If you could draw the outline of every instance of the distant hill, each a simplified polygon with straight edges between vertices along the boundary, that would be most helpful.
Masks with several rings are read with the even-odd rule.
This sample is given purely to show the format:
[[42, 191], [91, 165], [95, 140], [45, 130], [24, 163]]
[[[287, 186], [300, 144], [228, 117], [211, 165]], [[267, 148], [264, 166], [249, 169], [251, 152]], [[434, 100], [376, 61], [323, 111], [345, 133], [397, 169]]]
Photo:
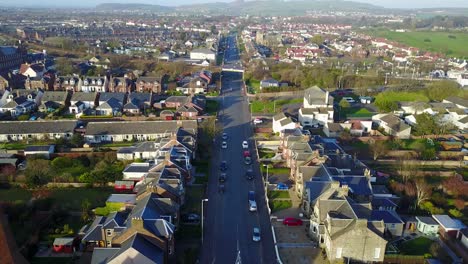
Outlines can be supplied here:
[[200, 4], [186, 5], [171, 7], [155, 5], [141, 4], [112, 4], [114, 3], [101, 4], [96, 7], [99, 10], [118, 10], [158, 12], [177, 12], [189, 14], [207, 14], [230, 15], [252, 15], [275, 16], [297, 16], [304, 15], [308, 12], [313, 11], [367, 11], [371, 10], [377, 12], [382, 11], [383, 13], [384, 8], [369, 4], [339, 0], [304, 0], [296, 1], [268, 0], [260, 1], [237, 2], [221, 2]]
[[158, 5], [147, 4], [129, 3], [124, 4], [118, 3], [104, 3], [96, 6], [97, 11], [98, 10], [107, 11], [122, 11], [120, 10], [137, 11], [161, 12], [171, 12], [175, 10], [173, 7], [164, 6]]

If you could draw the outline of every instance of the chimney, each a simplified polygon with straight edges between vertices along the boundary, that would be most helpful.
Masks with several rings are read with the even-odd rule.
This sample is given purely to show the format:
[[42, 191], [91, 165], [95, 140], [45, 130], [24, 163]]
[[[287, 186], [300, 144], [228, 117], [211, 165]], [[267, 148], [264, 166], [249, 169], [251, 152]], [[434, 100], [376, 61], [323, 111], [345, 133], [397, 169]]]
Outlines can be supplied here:
[[348, 196], [349, 190], [349, 186], [346, 184], [344, 184], [341, 186], [340, 193], [343, 196]]

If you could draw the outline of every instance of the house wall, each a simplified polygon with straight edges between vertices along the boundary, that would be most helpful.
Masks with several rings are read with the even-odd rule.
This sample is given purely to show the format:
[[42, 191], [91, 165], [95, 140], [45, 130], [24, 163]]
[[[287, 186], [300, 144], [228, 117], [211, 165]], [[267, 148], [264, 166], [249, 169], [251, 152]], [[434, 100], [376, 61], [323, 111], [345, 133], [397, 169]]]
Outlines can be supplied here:
[[30, 139], [34, 139], [39, 140], [43, 139], [47, 137], [50, 139], [57, 139], [62, 138], [69, 139], [72, 137], [73, 133], [46, 133], [26, 134], [18, 134], [13, 132], [12, 130], [12, 134], [4, 134], [0, 135], [0, 142], [17, 141], [25, 140], [29, 138]]
[[[332, 262], [336, 260], [341, 259], [344, 257], [363, 262], [382, 262], [384, 258], [386, 245], [387, 244], [386, 240], [370, 231], [364, 231], [365, 229], [358, 228], [349, 231], [333, 240], [332, 241], [327, 231], [325, 234], [325, 248], [327, 252], [328, 259]], [[342, 254], [339, 254], [340, 250]]]
[[393, 236], [402, 236], [404, 227], [404, 223], [391, 223], [387, 224], [386, 222], [385, 226], [388, 232], [389, 231], [392, 235]]
[[467, 237], [463, 235], [462, 236], [460, 240], [461, 244], [468, 250], [468, 237]]
[[439, 225], [426, 225], [425, 223], [419, 222], [418, 221], [417, 228], [419, 232], [429, 235], [436, 235], [438, 232]]

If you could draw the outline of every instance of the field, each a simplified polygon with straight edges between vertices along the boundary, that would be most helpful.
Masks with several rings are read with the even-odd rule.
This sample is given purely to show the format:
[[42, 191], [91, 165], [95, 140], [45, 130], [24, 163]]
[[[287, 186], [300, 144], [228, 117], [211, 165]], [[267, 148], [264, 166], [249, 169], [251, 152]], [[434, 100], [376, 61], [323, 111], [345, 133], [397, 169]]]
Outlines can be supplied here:
[[271, 101], [259, 101], [261, 100], [251, 102], [251, 107], [252, 113], [276, 113], [280, 111], [281, 111], [282, 106], [289, 104], [296, 104], [301, 103], [303, 102], [303, 98], [295, 98], [293, 99], [282, 99]]
[[340, 111], [344, 118], [366, 118], [371, 117], [375, 114], [366, 109], [367, 108], [344, 108], [340, 110]]
[[427, 51], [441, 53], [451, 57], [463, 57], [468, 58], [468, 50], [466, 46], [468, 42], [468, 33], [435, 32], [424, 31], [418, 32], [397, 32], [385, 30], [376, 30], [368, 32], [371, 35], [377, 37], [383, 37], [409, 46], [418, 48]]

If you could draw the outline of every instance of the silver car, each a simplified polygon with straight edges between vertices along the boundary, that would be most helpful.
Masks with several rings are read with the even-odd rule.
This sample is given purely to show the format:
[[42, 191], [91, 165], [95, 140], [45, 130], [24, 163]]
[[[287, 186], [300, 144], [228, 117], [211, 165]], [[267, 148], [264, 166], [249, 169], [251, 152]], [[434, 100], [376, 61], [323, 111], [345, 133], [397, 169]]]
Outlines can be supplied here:
[[261, 240], [260, 229], [258, 227], [254, 227], [253, 230], [253, 241], [258, 242]]

